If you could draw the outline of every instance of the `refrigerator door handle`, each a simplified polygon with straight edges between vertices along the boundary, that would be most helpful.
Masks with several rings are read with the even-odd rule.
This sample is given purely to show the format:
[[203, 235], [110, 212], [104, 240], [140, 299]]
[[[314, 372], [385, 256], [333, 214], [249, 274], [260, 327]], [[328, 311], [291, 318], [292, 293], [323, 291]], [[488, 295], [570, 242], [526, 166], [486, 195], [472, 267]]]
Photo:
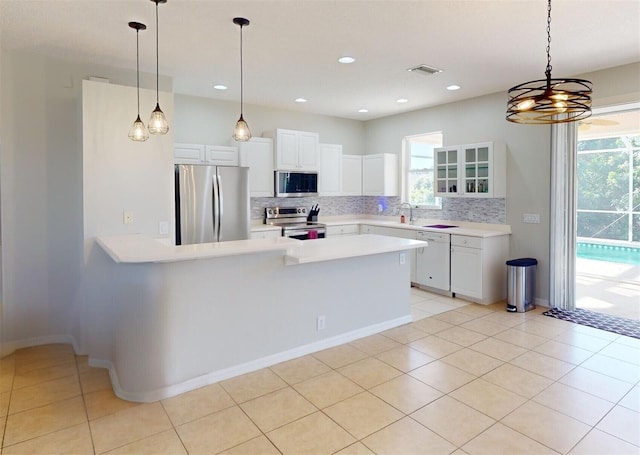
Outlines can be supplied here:
[[218, 175], [214, 174], [212, 177], [212, 193], [213, 191], [212, 200], [212, 211], [213, 221], [212, 225], [213, 229], [213, 238], [214, 242], [219, 242], [219, 219], [220, 221], [219, 212], [219, 196]]
[[217, 242], [223, 241], [222, 224], [223, 212], [224, 204], [223, 198], [224, 194], [222, 180], [222, 176], [219, 174], [217, 174], [217, 178], [216, 185], [217, 183], [218, 200], [217, 221], [216, 219], [217, 225]]

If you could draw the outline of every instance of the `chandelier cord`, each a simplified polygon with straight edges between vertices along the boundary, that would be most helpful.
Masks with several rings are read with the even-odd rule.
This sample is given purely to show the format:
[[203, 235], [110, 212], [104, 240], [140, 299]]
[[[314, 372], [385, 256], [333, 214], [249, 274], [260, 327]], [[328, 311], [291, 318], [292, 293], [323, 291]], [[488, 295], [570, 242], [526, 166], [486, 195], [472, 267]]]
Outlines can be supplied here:
[[548, 37], [546, 50], [547, 56], [547, 65], [545, 73], [546, 74], [548, 83], [550, 84], [552, 66], [551, 65], [550, 47], [551, 43], [551, 0], [548, 0], [548, 6], [547, 10], [548, 14], [547, 21], [547, 37]]

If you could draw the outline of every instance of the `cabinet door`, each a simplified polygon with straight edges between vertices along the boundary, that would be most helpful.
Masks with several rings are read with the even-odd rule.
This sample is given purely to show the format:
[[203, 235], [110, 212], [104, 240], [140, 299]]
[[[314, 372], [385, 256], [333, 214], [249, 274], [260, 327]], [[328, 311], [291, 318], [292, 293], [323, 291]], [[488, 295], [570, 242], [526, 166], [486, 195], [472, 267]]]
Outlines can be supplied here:
[[377, 234], [376, 228], [375, 226], [367, 225], [360, 225], [360, 234]]
[[307, 170], [318, 170], [320, 165], [319, 161], [319, 134], [311, 132], [298, 132], [298, 164], [300, 169]]
[[321, 196], [337, 196], [342, 194], [342, 146], [333, 144], [320, 144], [320, 159], [319, 180], [320, 186], [319, 191]]
[[253, 197], [273, 197], [274, 193], [273, 141], [270, 138], [264, 138], [252, 137], [249, 141], [236, 143], [239, 148], [239, 154], [240, 166], [245, 166], [250, 168], [249, 173], [249, 179], [250, 195]]
[[491, 158], [491, 154], [492, 148], [490, 143], [465, 146], [461, 153], [464, 160], [464, 186], [462, 189], [465, 194], [472, 196], [491, 196], [493, 188], [493, 183], [490, 178]]
[[289, 130], [277, 130], [277, 135], [275, 147], [276, 147], [276, 169], [284, 169], [295, 170], [299, 169], [298, 156], [298, 132]]
[[216, 146], [206, 145], [206, 164], [228, 166], [238, 166], [239, 162], [238, 147], [220, 146]]
[[259, 239], [274, 238], [281, 237], [281, 231], [277, 230], [269, 230], [267, 231], [252, 231], [250, 237], [252, 239]]
[[398, 187], [397, 183], [398, 179], [397, 155], [389, 154], [378, 154], [374, 155], [367, 155], [363, 157], [363, 195], [376, 196], [398, 196]]
[[459, 168], [458, 170], [459, 151], [457, 147], [451, 147], [447, 148], [436, 148], [434, 154], [436, 174], [436, 184], [435, 189], [437, 197], [448, 196], [454, 196], [458, 195], [460, 190], [459, 185]]
[[358, 155], [342, 155], [342, 195], [349, 196], [362, 196], [362, 157]]
[[451, 246], [451, 292], [458, 293], [468, 296], [480, 299], [482, 298], [482, 250], [473, 248], [458, 246]]
[[205, 146], [198, 144], [182, 144], [176, 143], [174, 146], [174, 164], [203, 164], [205, 161]]

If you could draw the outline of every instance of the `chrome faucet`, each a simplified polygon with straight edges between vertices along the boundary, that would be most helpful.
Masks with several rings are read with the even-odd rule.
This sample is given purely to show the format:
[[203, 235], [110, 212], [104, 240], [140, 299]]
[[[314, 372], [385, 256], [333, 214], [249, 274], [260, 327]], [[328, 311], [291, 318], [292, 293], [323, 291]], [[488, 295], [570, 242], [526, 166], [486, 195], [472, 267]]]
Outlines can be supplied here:
[[412, 207], [408, 202], [404, 202], [402, 203], [401, 203], [398, 209], [399, 214], [400, 213], [405, 205], [409, 207], [410, 213], [409, 224], [413, 224], [414, 221]]

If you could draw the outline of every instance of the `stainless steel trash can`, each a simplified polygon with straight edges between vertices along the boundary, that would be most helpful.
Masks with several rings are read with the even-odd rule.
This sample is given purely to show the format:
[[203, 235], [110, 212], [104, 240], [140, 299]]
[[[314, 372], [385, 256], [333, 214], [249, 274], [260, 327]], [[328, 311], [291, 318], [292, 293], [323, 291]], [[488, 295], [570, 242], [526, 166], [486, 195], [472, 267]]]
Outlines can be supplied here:
[[507, 293], [507, 311], [512, 312], [525, 312], [535, 308], [536, 270], [537, 268], [537, 260], [532, 258], [521, 258], [507, 261], [508, 271], [507, 282], [508, 286]]

